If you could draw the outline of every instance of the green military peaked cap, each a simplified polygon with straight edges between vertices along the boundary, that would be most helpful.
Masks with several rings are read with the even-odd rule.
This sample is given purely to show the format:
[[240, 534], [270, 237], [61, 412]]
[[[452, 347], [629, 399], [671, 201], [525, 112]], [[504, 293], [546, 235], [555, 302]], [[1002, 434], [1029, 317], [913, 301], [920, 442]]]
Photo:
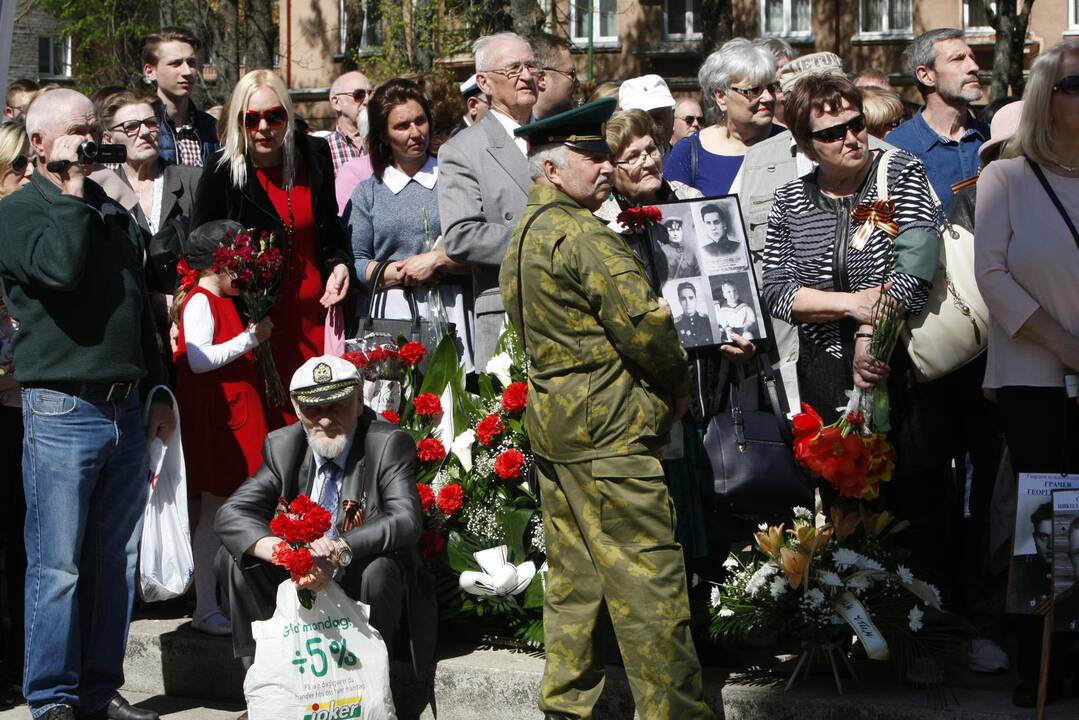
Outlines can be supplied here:
[[548, 144], [559, 143], [588, 152], [597, 153], [609, 153], [610, 149], [606, 141], [605, 132], [605, 124], [615, 110], [617, 99], [609, 97], [597, 100], [547, 118], [538, 120], [514, 130], [515, 136], [528, 138], [533, 147]]

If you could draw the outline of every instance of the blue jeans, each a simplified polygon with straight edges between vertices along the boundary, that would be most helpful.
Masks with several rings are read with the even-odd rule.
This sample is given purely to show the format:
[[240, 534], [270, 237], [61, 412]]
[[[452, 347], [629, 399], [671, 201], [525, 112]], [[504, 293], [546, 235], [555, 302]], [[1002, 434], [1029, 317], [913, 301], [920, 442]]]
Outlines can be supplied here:
[[139, 401], [135, 394], [119, 402], [92, 401], [43, 388], [23, 389], [24, 429], [23, 478], [27, 508], [25, 543], [28, 563], [25, 590], [25, 664], [23, 693], [35, 718], [61, 702], [90, 713], [103, 707], [123, 684], [123, 662], [134, 594], [136, 559], [148, 489], [148, 457]]

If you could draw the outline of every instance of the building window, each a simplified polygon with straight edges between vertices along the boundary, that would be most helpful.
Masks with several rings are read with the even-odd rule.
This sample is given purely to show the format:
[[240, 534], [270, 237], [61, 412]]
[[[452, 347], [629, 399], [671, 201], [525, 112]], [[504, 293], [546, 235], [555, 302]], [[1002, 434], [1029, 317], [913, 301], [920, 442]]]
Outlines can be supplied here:
[[[591, 0], [592, 8], [592, 39], [597, 42], [618, 42], [617, 0]], [[588, 16], [589, 0], [570, 0], [570, 19], [573, 30], [573, 40], [583, 43], [588, 43]]]
[[1071, 0], [1069, 7], [1069, 29], [1073, 31], [1079, 31], [1079, 0]]
[[911, 0], [860, 0], [860, 29], [861, 33], [886, 34], [910, 34], [912, 30], [912, 21]]
[[695, 5], [697, 0], [664, 0], [664, 36], [671, 39], [680, 39], [699, 38], [701, 34]]
[[995, 11], [996, 7], [996, 3], [991, 0], [964, 0], [964, 25], [966, 29], [985, 31], [992, 31], [989, 19], [987, 8]]
[[381, 47], [382, 43], [381, 0], [362, 0], [361, 7], [363, 12], [360, 40], [360, 49], [371, 49]]
[[38, 48], [38, 67], [39, 75], [43, 77], [67, 77], [71, 75], [71, 37], [60, 39], [52, 37], [39, 37]]
[[811, 0], [760, 0], [760, 25], [763, 35], [780, 36], [809, 36], [812, 31], [812, 25]]

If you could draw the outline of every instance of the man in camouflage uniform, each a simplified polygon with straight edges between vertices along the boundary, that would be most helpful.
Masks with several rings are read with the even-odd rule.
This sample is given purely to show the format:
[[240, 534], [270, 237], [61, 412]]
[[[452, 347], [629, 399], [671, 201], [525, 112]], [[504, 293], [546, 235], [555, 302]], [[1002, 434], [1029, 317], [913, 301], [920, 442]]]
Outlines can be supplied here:
[[544, 609], [544, 628], [547, 657], [539, 706], [548, 719], [589, 719], [604, 684], [604, 660], [594, 633], [604, 602], [612, 620], [639, 715], [643, 720], [713, 718], [702, 698], [701, 671], [689, 630], [690, 617], [682, 552], [674, 537], [674, 513], [654, 447], [676, 412], [685, 411], [690, 386], [686, 355], [679, 342], [669, 310], [651, 290], [641, 263], [624, 241], [591, 214], [610, 193], [611, 165], [602, 127], [616, 104], [611, 97], [517, 129], [531, 140], [530, 171], [533, 181], [526, 210], [510, 243], [499, 275], [508, 316], [522, 338], [530, 365], [530, 395], [525, 421], [537, 460], [549, 564]]

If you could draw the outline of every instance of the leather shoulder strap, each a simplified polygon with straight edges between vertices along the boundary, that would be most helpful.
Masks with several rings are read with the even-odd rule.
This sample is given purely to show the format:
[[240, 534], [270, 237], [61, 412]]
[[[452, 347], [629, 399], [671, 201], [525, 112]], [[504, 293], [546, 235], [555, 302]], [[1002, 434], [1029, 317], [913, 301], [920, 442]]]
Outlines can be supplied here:
[[1068, 227], [1077, 246], [1079, 249], [1079, 233], [1059, 198], [1045, 176], [1044, 172], [1038, 163], [1028, 160], [1034, 173], [1043, 187]]
[[537, 218], [546, 211], [556, 206], [556, 203], [552, 202], [540, 207], [528, 220], [523, 229], [518, 243], [517, 252], [517, 265], [518, 293], [517, 300], [518, 312], [521, 324], [520, 333], [520, 338], [522, 350], [526, 349], [526, 326], [523, 308], [523, 282], [522, 269], [523, 245], [528, 232], [531, 227]]

